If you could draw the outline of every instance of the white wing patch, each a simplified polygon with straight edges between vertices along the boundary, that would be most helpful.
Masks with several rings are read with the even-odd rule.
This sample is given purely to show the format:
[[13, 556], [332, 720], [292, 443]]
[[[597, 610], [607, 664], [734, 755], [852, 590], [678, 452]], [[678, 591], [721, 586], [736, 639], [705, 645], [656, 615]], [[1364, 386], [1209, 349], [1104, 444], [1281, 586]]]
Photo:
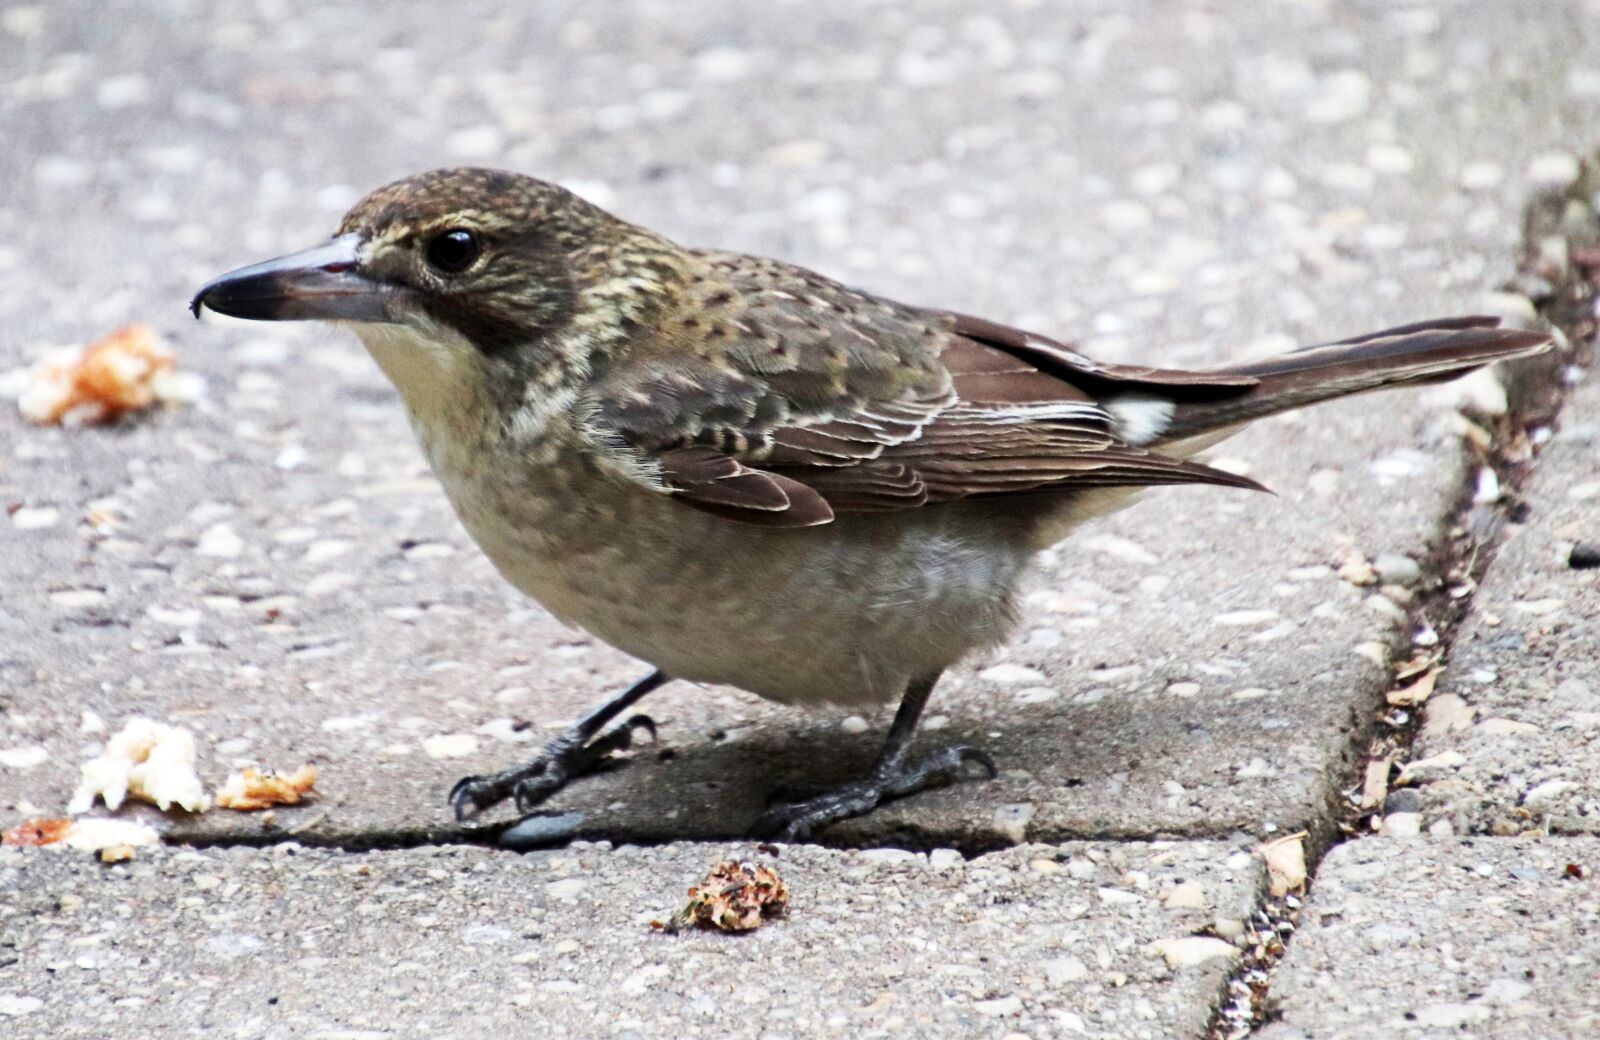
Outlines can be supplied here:
[[1147, 445], [1157, 439], [1170, 426], [1175, 407], [1174, 402], [1166, 398], [1147, 394], [1128, 393], [1107, 400], [1101, 403], [1113, 420], [1116, 433], [1121, 440], [1133, 446]]

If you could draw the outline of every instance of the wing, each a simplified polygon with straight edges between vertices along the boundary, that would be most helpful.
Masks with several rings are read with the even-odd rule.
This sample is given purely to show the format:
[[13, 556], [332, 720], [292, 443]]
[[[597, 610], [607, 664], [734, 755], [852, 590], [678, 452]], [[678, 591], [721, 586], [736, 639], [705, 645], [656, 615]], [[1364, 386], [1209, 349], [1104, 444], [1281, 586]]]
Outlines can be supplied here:
[[1106, 486], [1205, 483], [1259, 488], [1249, 479], [1145, 450], [1121, 438], [1103, 399], [1155, 391], [1174, 399], [1236, 394], [1255, 384], [1251, 377], [1100, 365], [1061, 344], [999, 325], [945, 312], [921, 310], [861, 294], [799, 268], [727, 254], [703, 254], [708, 267], [680, 318], [660, 324], [662, 338], [640, 345], [596, 382], [591, 409], [601, 427], [643, 456], [656, 487], [694, 507], [735, 520], [772, 526], [809, 526], [829, 522], [838, 513], [903, 510], [978, 496], [1063, 493]]

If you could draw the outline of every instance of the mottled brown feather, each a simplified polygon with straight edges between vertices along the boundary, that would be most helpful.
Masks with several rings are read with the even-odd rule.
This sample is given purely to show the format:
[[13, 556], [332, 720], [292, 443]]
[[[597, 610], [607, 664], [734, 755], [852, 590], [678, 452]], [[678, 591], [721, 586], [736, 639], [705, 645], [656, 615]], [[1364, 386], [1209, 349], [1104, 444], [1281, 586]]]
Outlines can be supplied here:
[[[699, 344], [718, 343], [720, 348], [665, 352], [645, 345], [636, 361], [622, 356], [598, 382], [594, 406], [603, 423], [660, 465], [664, 485], [686, 504], [752, 523], [810, 525], [835, 512], [899, 510], [973, 497], [1133, 485], [1204, 483], [1257, 488], [1249, 479], [1118, 443], [1110, 417], [1078, 381], [1137, 390], [1153, 384], [1183, 386], [1178, 374], [1097, 364], [1052, 341], [945, 312], [918, 309], [861, 294], [800, 268], [707, 252], [687, 298]], [[1197, 396], [1235, 394], [1255, 383], [1251, 377], [1202, 373]]]

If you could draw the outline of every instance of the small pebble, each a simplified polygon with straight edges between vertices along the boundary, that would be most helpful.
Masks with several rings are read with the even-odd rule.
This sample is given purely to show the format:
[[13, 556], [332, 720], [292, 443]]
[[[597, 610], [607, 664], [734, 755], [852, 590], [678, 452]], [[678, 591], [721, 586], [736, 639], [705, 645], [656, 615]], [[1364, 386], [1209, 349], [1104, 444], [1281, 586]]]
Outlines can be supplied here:
[[105, 592], [97, 589], [72, 589], [51, 593], [51, 601], [55, 606], [67, 609], [85, 609], [99, 606], [105, 603], [107, 599]]
[[973, 1006], [978, 1013], [990, 1017], [1008, 1017], [1022, 1014], [1023, 1004], [1018, 996], [1009, 996], [976, 1002]]
[[1016, 803], [998, 806], [994, 811], [993, 820], [995, 829], [1009, 841], [1019, 844], [1026, 840], [1027, 828], [1036, 812], [1036, 807], [1030, 803]]
[[1242, 919], [1222, 917], [1218, 916], [1213, 922], [1212, 928], [1218, 936], [1230, 940], [1240, 938], [1245, 933], [1245, 923]]
[[1422, 830], [1421, 824], [1422, 818], [1420, 813], [1410, 812], [1402, 812], [1388, 814], [1383, 818], [1380, 833], [1387, 837], [1404, 838], [1418, 837]]
[[1476, 1004], [1440, 1003], [1418, 1009], [1414, 1014], [1413, 1023], [1422, 1028], [1460, 1029], [1468, 1024], [1485, 1021], [1491, 1016], [1489, 1008]]
[[1162, 902], [1170, 909], [1202, 909], [1208, 904], [1203, 887], [1197, 881], [1189, 880], [1176, 885], [1161, 896]]
[[1568, 566], [1573, 569], [1591, 569], [1600, 567], [1600, 546], [1592, 543], [1580, 542], [1573, 545], [1568, 557]]
[[11, 994], [0, 994], [0, 1016], [13, 1017], [19, 1017], [40, 1010], [44, 1005], [41, 998], [30, 996], [22, 996]]
[[1229, 626], [1248, 626], [1265, 624], [1276, 620], [1279, 616], [1276, 611], [1268, 609], [1252, 609], [1227, 612], [1217, 615], [1213, 620], [1219, 624]]
[[1476, 728], [1477, 732], [1489, 735], [1518, 736], [1539, 732], [1541, 728], [1535, 724], [1503, 718], [1491, 718], [1483, 721]]
[[1037, 669], [1015, 664], [999, 664], [983, 670], [978, 674], [978, 678], [988, 681], [1002, 683], [1040, 682], [1047, 677]]
[[195, 550], [198, 555], [220, 558], [231, 558], [239, 556], [243, 548], [243, 541], [231, 527], [224, 523], [218, 523], [207, 529], [201, 536]]
[[575, 836], [585, 817], [580, 811], [547, 815], [535, 815], [522, 820], [503, 831], [497, 841], [501, 847], [516, 850], [526, 850], [566, 841]]
[[31, 769], [48, 761], [50, 757], [48, 750], [40, 744], [0, 750], [0, 767], [21, 770]]
[[1373, 562], [1373, 567], [1381, 582], [1406, 586], [1413, 585], [1421, 579], [1422, 570], [1417, 561], [1407, 555], [1391, 553], [1381, 553]]
[[1471, 727], [1478, 711], [1457, 694], [1443, 694], [1432, 697], [1427, 703], [1423, 731], [1424, 738], [1436, 738], [1446, 733], [1465, 730]]
[[1383, 807], [1385, 814], [1405, 813], [1412, 814], [1420, 812], [1421, 806], [1420, 794], [1413, 788], [1401, 788], [1391, 792], [1385, 799]]
[[1239, 955], [1239, 950], [1232, 944], [1222, 939], [1205, 936], [1189, 936], [1180, 938], [1156, 940], [1146, 948], [1151, 954], [1163, 957], [1171, 968], [1176, 969], [1198, 965], [1217, 958], [1233, 959]]
[[546, 890], [552, 897], [560, 899], [568, 899], [575, 898], [583, 892], [588, 886], [587, 878], [573, 877], [552, 882], [546, 885]]
[[37, 508], [23, 507], [14, 512], [11, 517], [12, 523], [18, 530], [37, 530], [51, 527], [57, 523], [60, 515], [58, 511], [52, 508], [44, 507]]
[[1051, 985], [1058, 986], [1085, 978], [1088, 973], [1087, 966], [1076, 957], [1067, 956], [1048, 960], [1043, 965], [1047, 979]]
[[1578, 786], [1575, 782], [1560, 780], [1552, 780], [1538, 784], [1527, 790], [1521, 802], [1525, 806], [1533, 805], [1556, 798]]
[[477, 751], [479, 744], [478, 740], [474, 735], [457, 733], [432, 736], [423, 740], [422, 744], [425, 754], [434, 759], [464, 757]]
[[1527, 173], [1529, 180], [1540, 186], [1559, 188], [1565, 188], [1577, 180], [1581, 172], [1581, 165], [1578, 157], [1569, 152], [1559, 151], [1551, 151], [1534, 156], [1528, 164]]

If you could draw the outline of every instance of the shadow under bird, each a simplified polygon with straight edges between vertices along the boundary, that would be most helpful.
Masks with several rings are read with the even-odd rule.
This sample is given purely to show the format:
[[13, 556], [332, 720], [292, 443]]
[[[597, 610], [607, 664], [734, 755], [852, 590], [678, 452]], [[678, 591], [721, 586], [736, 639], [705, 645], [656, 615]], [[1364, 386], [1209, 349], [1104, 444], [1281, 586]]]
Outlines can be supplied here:
[[956, 313], [886, 300], [779, 261], [678, 245], [541, 180], [490, 169], [446, 169], [402, 179], [363, 198], [324, 245], [219, 276], [199, 290], [191, 306], [251, 320], [325, 320], [352, 328], [399, 392], [421, 447], [464, 526], [505, 578], [561, 619], [648, 663], [656, 670], [576, 723], [529, 762], [491, 776], [465, 777], [450, 794], [459, 819], [511, 798], [524, 814], [652, 725], [642, 714], [606, 727], [669, 678], [731, 685], [786, 704], [900, 704], [877, 764], [863, 779], [805, 800], [772, 806], [755, 830], [791, 839], [979, 767], [995, 775], [989, 755], [966, 745], [911, 755], [912, 733], [943, 670], [1005, 639], [1016, 618], [1017, 589], [1033, 556], [1087, 520], [1124, 506], [1145, 486], [1194, 483], [1260, 489], [1256, 482], [1191, 458], [1261, 416], [1370, 390], [1430, 383], [1547, 348], [1544, 334], [1497, 328], [1496, 318], [1452, 317], [1198, 372], [1100, 363], [1044, 336]]

